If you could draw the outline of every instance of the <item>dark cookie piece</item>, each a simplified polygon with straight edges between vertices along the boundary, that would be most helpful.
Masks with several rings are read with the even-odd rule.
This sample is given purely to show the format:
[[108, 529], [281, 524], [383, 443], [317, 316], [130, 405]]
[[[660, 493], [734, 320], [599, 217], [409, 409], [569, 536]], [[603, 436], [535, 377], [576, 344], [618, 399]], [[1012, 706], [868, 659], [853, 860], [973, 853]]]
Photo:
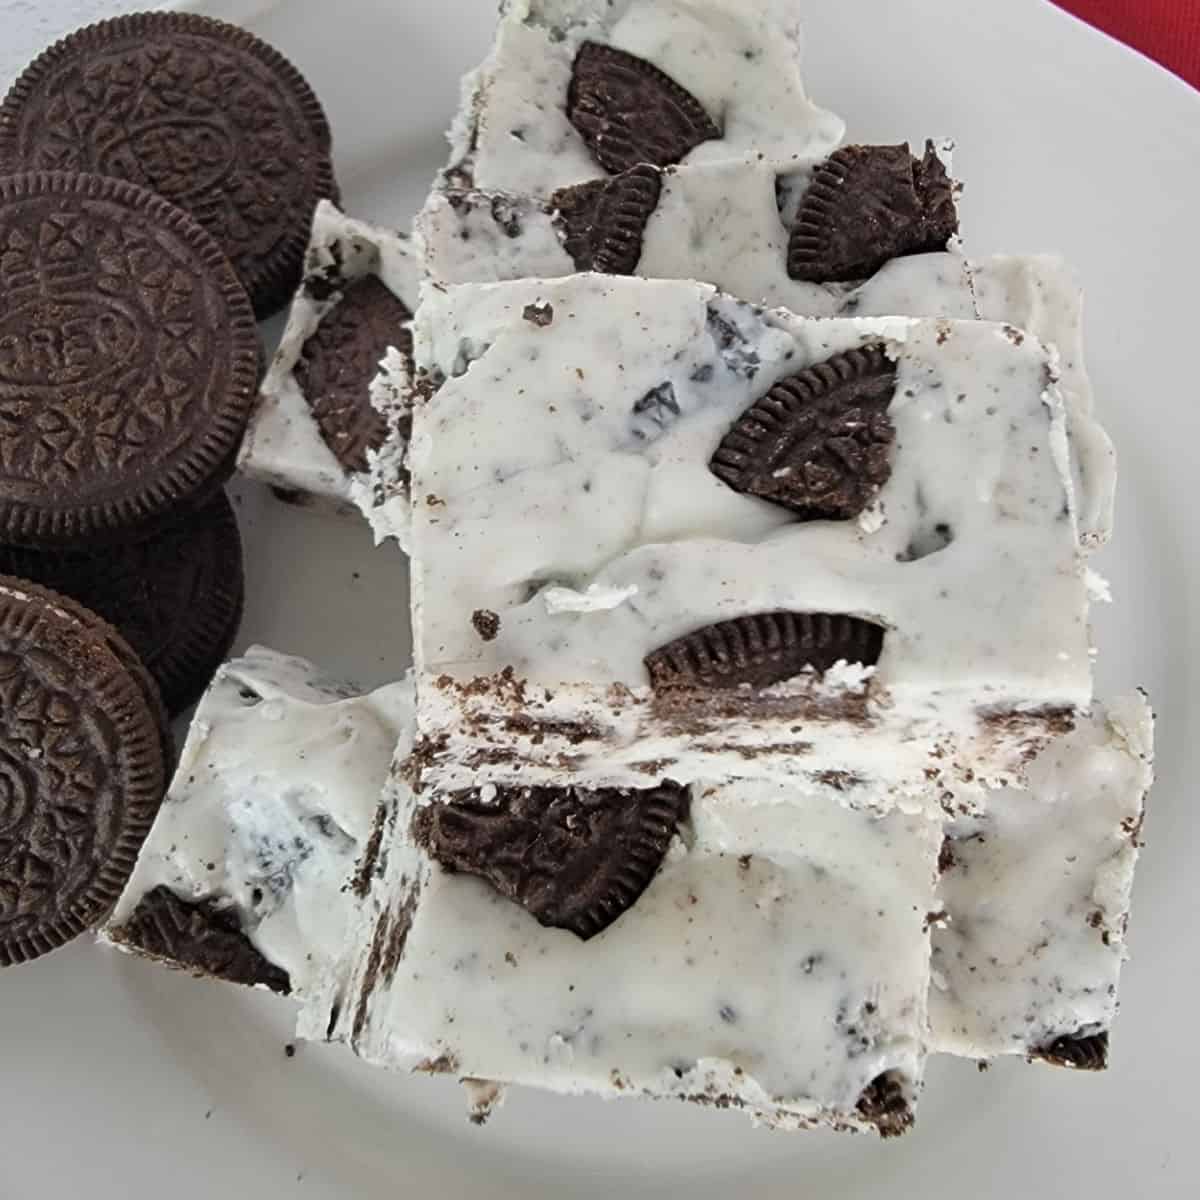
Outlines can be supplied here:
[[862, 1118], [875, 1126], [883, 1139], [902, 1135], [910, 1129], [914, 1122], [914, 1115], [907, 1098], [905, 1085], [898, 1073], [889, 1071], [878, 1076], [865, 1088], [856, 1105], [857, 1111]]
[[734, 490], [785, 506], [806, 519], [850, 519], [866, 509], [890, 475], [890, 452], [895, 432], [887, 413], [895, 387], [896, 368], [879, 345], [844, 352], [779, 382], [739, 418], [717, 447], [710, 463], [711, 470]]
[[137, 678], [127, 666], [134, 656], [117, 634], [97, 618], [82, 622], [71, 602], [19, 580], [0, 577], [0, 968], [31, 959], [55, 949], [102, 919], [120, 894], [160, 805], [166, 781], [163, 732], [147, 687], [154, 688], [148, 677]]
[[821, 675], [839, 660], [869, 666], [879, 661], [885, 630], [876, 624], [848, 615], [779, 611], [746, 616], [709, 625], [673, 641], [650, 653], [644, 660], [654, 692], [660, 694], [677, 689], [713, 691], [748, 686], [759, 690], [790, 679], [809, 669]]
[[151, 541], [121, 544], [96, 554], [82, 551], [46, 552], [0, 547], [0, 572], [26, 578], [71, 597], [114, 625], [153, 675], [169, 713], [175, 717], [198, 698], [227, 654], [240, 624], [244, 594], [241, 541], [233, 508], [222, 492], [212, 501]]
[[574, 787], [500, 787], [494, 800], [486, 803], [470, 792], [449, 802], [431, 804], [417, 811], [413, 829], [416, 840], [445, 868], [482, 876], [503, 895], [521, 905], [542, 924], [567, 929], [585, 940], [605, 929], [636, 902], [657, 871], [680, 821], [688, 814], [688, 791], [667, 780], [647, 790], [606, 789], [590, 790]]
[[148, 188], [187, 210], [220, 244], [244, 284], [260, 319], [286, 303], [298, 284], [313, 213], [319, 198], [337, 199], [330, 154], [331, 135], [319, 102], [294, 66], [268, 45], [237, 27], [195, 14], [152, 12], [110, 19], [80, 30], [45, 51], [22, 73], [0, 108], [0, 174], [35, 169], [84, 171], [121, 178]]
[[868, 278], [890, 259], [905, 255], [943, 250], [959, 228], [952, 184], [931, 142], [927, 142], [923, 159], [912, 157], [906, 144], [894, 146], [849, 146], [839, 149], [814, 171], [812, 180], [804, 195], [788, 247], [788, 273], [794, 279], [815, 282], [847, 281]]
[[663, 185], [660, 169], [643, 163], [609, 180], [591, 182], [559, 190], [550, 198], [565, 248], [579, 271], [593, 271], [617, 275], [633, 275], [641, 257], [645, 225], [657, 206]]
[[1065, 1035], [1032, 1052], [1031, 1057], [1055, 1065], [1081, 1070], [1097, 1071], [1107, 1069], [1109, 1036], [1107, 1031], [1087, 1035]]
[[0, 542], [22, 545], [88, 545], [147, 536], [208, 499], [230, 472], [254, 399], [258, 355], [257, 333], [245, 293], [217, 244], [182, 211], [135, 185], [95, 176], [50, 173], [0, 178], [0, 414]]
[[21, 577], [21, 589], [28, 595], [42, 598], [101, 640], [131, 676], [156, 720], [159, 727], [165, 774], [168, 781], [175, 758], [175, 746], [168, 713], [159, 686], [138, 655], [115, 626], [70, 596]]
[[679, 162], [701, 142], [719, 138], [722, 134], [697, 100], [684, 88], [648, 61], [607, 45], [586, 41], [576, 55], [567, 97], [567, 117], [584, 140], [596, 161], [613, 175], [643, 163], [664, 167]]
[[313, 335], [306, 341], [293, 371], [300, 388], [308, 401], [326, 444], [347, 471], [360, 472], [368, 469], [367, 450], [381, 447], [388, 433], [385, 418], [370, 402], [369, 388], [389, 347], [393, 346], [410, 359], [412, 350], [411, 332], [406, 326], [413, 314], [375, 275], [365, 275], [345, 286], [341, 299], [323, 318]]
[[290, 994], [290, 980], [287, 972], [266, 960], [239, 928], [233, 914], [209, 899], [194, 903], [182, 900], [161, 884], [143, 896], [134, 912], [123, 925], [108, 931], [108, 936], [116, 943], [174, 966], [191, 970], [199, 975], [245, 985], [263, 985], [280, 994]]

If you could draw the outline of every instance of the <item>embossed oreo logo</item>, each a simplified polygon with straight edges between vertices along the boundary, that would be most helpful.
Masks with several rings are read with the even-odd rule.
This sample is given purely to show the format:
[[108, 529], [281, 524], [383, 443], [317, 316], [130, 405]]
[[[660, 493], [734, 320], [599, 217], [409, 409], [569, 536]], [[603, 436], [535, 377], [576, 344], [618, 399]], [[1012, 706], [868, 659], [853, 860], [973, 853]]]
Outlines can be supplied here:
[[106, 295], [84, 294], [58, 298], [44, 296], [0, 318], [0, 383], [26, 388], [53, 387], [94, 380], [129, 364], [141, 338], [135, 320]]
[[144, 180], [163, 196], [180, 199], [202, 194], [217, 187], [231, 170], [236, 158], [235, 145], [227, 130], [219, 122], [195, 118], [158, 121], [144, 125], [105, 148], [98, 158], [98, 169], [103, 173]]

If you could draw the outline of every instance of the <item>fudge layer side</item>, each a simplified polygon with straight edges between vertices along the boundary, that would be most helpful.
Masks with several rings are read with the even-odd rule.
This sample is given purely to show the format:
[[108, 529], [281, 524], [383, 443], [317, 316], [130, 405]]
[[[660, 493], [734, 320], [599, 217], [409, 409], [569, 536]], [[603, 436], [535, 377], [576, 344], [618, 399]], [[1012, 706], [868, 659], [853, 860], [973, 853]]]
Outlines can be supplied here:
[[359, 861], [370, 843], [380, 799], [398, 736], [412, 725], [412, 687], [406, 680], [363, 695], [325, 678], [306, 661], [256, 647], [221, 668], [198, 708], [173, 781], [132, 876], [101, 936], [115, 945], [185, 969], [238, 983], [263, 985], [302, 999], [342, 945], [356, 888], [365, 889], [368, 881], [356, 880]]
[[941, 904], [947, 914], [933, 932], [933, 983], [929, 1002], [930, 1049], [981, 1058], [1017, 1052], [1067, 1066], [1098, 1070], [1106, 1064], [1109, 1030], [1116, 1012], [1119, 975], [1126, 953], [1125, 935], [1145, 797], [1152, 779], [1152, 716], [1144, 697], [1140, 693], [1094, 711], [1074, 732], [1052, 742], [1029, 768], [1028, 791], [1002, 790], [988, 795], [985, 813], [949, 820], [941, 856]]
[[1064, 260], [1054, 255], [997, 255], [977, 261], [972, 267], [972, 284], [980, 317], [984, 319], [1004, 321], [1030, 332], [1059, 351], [1058, 371], [1066, 414], [1078, 524], [1082, 543], [1089, 548], [1105, 543], [1112, 533], [1117, 458], [1110, 438], [1095, 417], [1093, 395], [1084, 357], [1082, 295], [1078, 282]]
[[921, 1076], [929, 959], [927, 917], [933, 903], [940, 825], [896, 812], [884, 818], [845, 807], [831, 788], [809, 792], [746, 781], [693, 787], [689, 812], [645, 892], [615, 922], [586, 941], [567, 929], [547, 927], [483, 880], [430, 860], [411, 836], [421, 806], [399, 776], [391, 797], [394, 834], [386, 869], [360, 910], [350, 952], [321, 1001], [306, 1005], [301, 1032], [349, 1041], [361, 1058], [390, 1067], [535, 1086], [559, 1092], [679, 1099], [747, 1110], [758, 1121], [792, 1128], [821, 1123], [901, 1133], [910, 1121]]
[[[1087, 595], [1077, 544], [1063, 417], [1051, 352], [1015, 329], [979, 322], [876, 320], [811, 321], [751, 307], [699, 284], [583, 275], [566, 279], [427, 290], [417, 323], [417, 361], [434, 393], [414, 414], [414, 606], [421, 760], [426, 779], [444, 790], [492, 782], [603, 785], [644, 787], [665, 776], [682, 782], [722, 775], [840, 782], [862, 804], [923, 803], [930, 779], [1007, 783], [1039, 745], [1090, 701]], [[817, 367], [819, 379], [866, 347], [893, 377], [886, 382], [890, 477], [855, 519], [805, 519], [786, 503], [738, 491], [713, 469], [714, 454], [772, 388]], [[874, 655], [750, 681], [720, 658], [732, 638], [772, 636], [783, 614], [843, 616], [875, 643]], [[757, 480], [766, 489], [864, 481], [826, 456], [792, 468], [787, 447], [806, 444], [797, 425]], [[652, 679], [648, 659], [678, 661], [678, 640], [697, 636], [682, 648], [693, 677]]]

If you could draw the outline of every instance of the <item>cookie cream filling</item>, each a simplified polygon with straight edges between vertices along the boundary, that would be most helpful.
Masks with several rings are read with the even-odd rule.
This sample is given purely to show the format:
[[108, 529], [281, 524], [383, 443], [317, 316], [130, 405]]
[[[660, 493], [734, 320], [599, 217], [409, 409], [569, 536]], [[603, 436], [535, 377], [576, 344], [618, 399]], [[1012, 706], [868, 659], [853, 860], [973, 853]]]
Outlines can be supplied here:
[[352, 905], [359, 861], [367, 847], [397, 738], [412, 722], [411, 684], [403, 681], [363, 695], [324, 678], [312, 664], [259, 647], [222, 667], [198, 708], [173, 781], [130, 879], [102, 935], [120, 948], [151, 955], [181, 967], [249, 983], [263, 983], [303, 999], [327, 963], [340, 951]]
[[[1086, 585], [1079, 555], [1055, 355], [1025, 333], [990, 323], [899, 319], [816, 321], [750, 307], [701, 284], [581, 275], [559, 280], [427, 289], [416, 325], [417, 366], [440, 387], [414, 414], [413, 586], [419, 721], [427, 780], [445, 789], [474, 786], [482, 768], [492, 782], [554, 784], [565, 772], [582, 785], [646, 786], [664, 775], [685, 783], [724, 774], [768, 779], [844, 774], [864, 805], [925, 804], [929, 774], [996, 785], [1018, 779], [1022, 760], [1091, 699]], [[860, 519], [800, 520], [787, 506], [734, 490], [709, 464], [731, 427], [778, 382], [841, 354], [880, 344], [894, 368], [890, 476]], [[883, 630], [878, 658], [848, 673], [801, 670], [761, 686], [666, 695], [652, 688], [645, 658], [672, 642], [722, 622], [781, 612], [849, 615]], [[542, 593], [560, 588], [637, 591], [615, 606], [565, 612]], [[472, 617], [480, 610], [497, 616], [493, 637], [482, 638]]]

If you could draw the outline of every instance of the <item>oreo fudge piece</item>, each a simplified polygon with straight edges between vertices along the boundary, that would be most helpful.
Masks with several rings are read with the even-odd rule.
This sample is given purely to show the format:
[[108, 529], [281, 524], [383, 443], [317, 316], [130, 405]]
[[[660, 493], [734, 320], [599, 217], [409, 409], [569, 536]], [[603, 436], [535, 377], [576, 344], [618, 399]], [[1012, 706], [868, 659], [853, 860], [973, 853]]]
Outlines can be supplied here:
[[[645, 888], [598, 932], [548, 924], [532, 899], [611, 891], [627, 872], [641, 873], [636, 849], [623, 844], [581, 888], [563, 838], [589, 824], [584, 816], [543, 824], [536, 840], [519, 829], [510, 796], [487, 786], [448, 802], [475, 815], [455, 836], [457, 849], [482, 851], [506, 876], [503, 886], [430, 852], [429, 814], [446, 814], [448, 798], [417, 798], [398, 775], [388, 796], [395, 830], [385, 869], [360, 907], [346, 954], [322, 997], [302, 1010], [301, 1032], [348, 1042], [362, 1059], [388, 1067], [521, 1084], [569, 1094], [675, 1099], [744, 1110], [758, 1122], [787, 1129], [822, 1124], [900, 1134], [909, 1126], [922, 1072], [929, 957], [928, 913], [933, 902], [940, 825], [897, 812], [883, 817], [844, 806], [836, 790], [743, 782], [696, 784]], [[589, 810], [578, 790], [544, 788], [559, 795], [539, 807]], [[496, 823], [513, 827], [507, 853], [497, 851]]]
[[1126, 950], [1126, 927], [1146, 794], [1153, 777], [1153, 719], [1144, 697], [1137, 693], [1107, 707], [1097, 705], [1072, 733], [1052, 742], [1028, 768], [1028, 790], [990, 792], [984, 812], [950, 820], [941, 854], [940, 904], [944, 917], [933, 931], [933, 983], [929, 1003], [930, 1049], [979, 1058], [1016, 1053], [1064, 1066], [1097, 1070], [1106, 1064], [1109, 1031], [1117, 1010], [1117, 988]]
[[[660, 168], [642, 164], [613, 177], [561, 189], [548, 198], [479, 191], [433, 190], [416, 225], [430, 277], [446, 283], [502, 281], [533, 276], [555, 277], [582, 270], [660, 278], [701, 279], [742, 298], [813, 316], [908, 314], [970, 318], [976, 313], [965, 265], [957, 250], [956, 190], [949, 174], [952, 144], [928, 142], [922, 158], [912, 157], [907, 146], [853, 147], [779, 168], [763, 162], [702, 163]], [[837, 176], [839, 192], [831, 196], [832, 163], [850, 151], [891, 160], [903, 157], [910, 182], [922, 168], [940, 181], [924, 204], [911, 183], [913, 209], [898, 218], [895, 236], [886, 239], [876, 216], [891, 201], [884, 183], [868, 171]], [[836, 228], [843, 243], [854, 248], [854, 268], [791, 273], [792, 244], [800, 234], [818, 246]]]
[[373, 825], [398, 735], [412, 723], [411, 686], [403, 681], [364, 695], [323, 678], [311, 664], [257, 646], [222, 668], [198, 708], [173, 782], [129, 881], [102, 934], [113, 945], [203, 975], [268, 988], [303, 999], [340, 948], [356, 887], [365, 891], [383, 832]]
[[[359, 509], [370, 518], [377, 498], [367, 474], [377, 449], [391, 430], [402, 446], [407, 442], [410, 405], [411, 315], [417, 304], [420, 271], [408, 237], [348, 217], [324, 200], [315, 211], [303, 282], [293, 301], [281, 343], [260, 389], [260, 398], [240, 453], [239, 471], [273, 485], [286, 498]], [[378, 482], [407, 501], [403, 481], [385, 473]], [[389, 374], [376, 383], [384, 362]]]
[[422, 777], [444, 791], [492, 783], [633, 787], [730, 775], [781, 781], [843, 779], [854, 804], [937, 803], [929, 776], [995, 787], [1019, 779], [1024, 761], [1091, 701], [1086, 582], [1078, 554], [1062, 408], [1051, 352], [1020, 331], [992, 323], [902, 319], [814, 321], [754, 308], [697, 283], [580, 275], [566, 279], [431, 290], [417, 318], [416, 361], [432, 393], [414, 412], [413, 589]]
[[840, 142], [844, 123], [808, 100], [799, 71], [801, 32], [791, 0], [527, 0], [510, 0], [504, 5], [493, 49], [482, 65], [463, 80], [461, 108], [450, 131], [451, 157], [439, 186], [478, 188], [546, 198], [557, 189], [616, 174], [642, 163], [663, 167], [682, 162], [756, 161], [787, 162], [798, 156], [827, 153]]

